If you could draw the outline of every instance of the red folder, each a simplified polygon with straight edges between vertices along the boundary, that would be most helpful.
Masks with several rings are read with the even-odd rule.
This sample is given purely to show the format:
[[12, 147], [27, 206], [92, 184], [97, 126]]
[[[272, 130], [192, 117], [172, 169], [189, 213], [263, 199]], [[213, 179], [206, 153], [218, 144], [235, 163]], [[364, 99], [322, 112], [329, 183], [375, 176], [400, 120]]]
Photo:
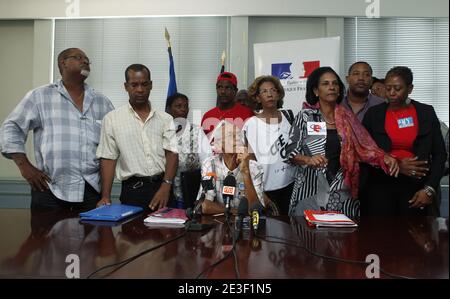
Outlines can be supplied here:
[[349, 218], [344, 214], [340, 212], [331, 211], [309, 210], [304, 210], [304, 216], [308, 224], [309, 225], [313, 225], [317, 227], [357, 227], [357, 224], [353, 220]]

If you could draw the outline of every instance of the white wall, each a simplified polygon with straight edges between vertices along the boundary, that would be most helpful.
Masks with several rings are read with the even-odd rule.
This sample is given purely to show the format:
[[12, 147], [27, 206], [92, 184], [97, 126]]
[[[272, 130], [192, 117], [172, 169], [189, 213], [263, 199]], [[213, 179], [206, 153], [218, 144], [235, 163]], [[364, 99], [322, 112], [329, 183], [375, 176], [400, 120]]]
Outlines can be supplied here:
[[[1, 42], [0, 51], [0, 64], [1, 68], [0, 79], [0, 123], [2, 123], [6, 117], [23, 97], [33, 86], [33, 42], [34, 28], [33, 21], [0, 21], [0, 38]], [[0, 179], [8, 179], [21, 178], [19, 171], [13, 161], [0, 157]], [[29, 139], [27, 147], [31, 154], [31, 143]]]
[[[225, 1], [215, 0], [100, 0], [0, 0], [0, 19], [28, 19], [77, 16], [86, 17], [111, 16], [120, 16], [205, 15], [238, 16], [306, 16], [327, 17], [350, 16], [365, 16], [368, 5], [365, 0], [283, 0], [276, 1], [270, 0], [229, 0]], [[448, 17], [448, 10], [449, 4], [448, 0], [433, 0], [429, 1], [417, 0], [370, 0], [371, 3], [379, 3], [381, 16], [388, 17], [406, 16], [413, 17]]]

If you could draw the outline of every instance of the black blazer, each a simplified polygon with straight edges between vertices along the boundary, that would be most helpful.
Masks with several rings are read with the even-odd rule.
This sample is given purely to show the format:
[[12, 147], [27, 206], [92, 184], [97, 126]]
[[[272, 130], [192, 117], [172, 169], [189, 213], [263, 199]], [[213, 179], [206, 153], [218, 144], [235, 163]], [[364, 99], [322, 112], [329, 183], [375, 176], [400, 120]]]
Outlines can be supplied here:
[[[443, 138], [441, 133], [439, 121], [432, 106], [428, 105], [412, 100], [411, 102], [415, 107], [417, 115], [419, 128], [417, 136], [413, 144], [413, 151], [419, 160], [427, 160], [430, 166], [430, 170], [426, 177], [422, 180], [424, 184], [433, 187], [436, 191], [439, 186], [440, 181], [444, 173], [445, 163], [447, 156]], [[385, 130], [385, 121], [388, 104], [383, 103], [372, 107], [367, 111], [363, 120], [363, 124], [379, 147], [388, 153], [391, 149], [391, 141]]]

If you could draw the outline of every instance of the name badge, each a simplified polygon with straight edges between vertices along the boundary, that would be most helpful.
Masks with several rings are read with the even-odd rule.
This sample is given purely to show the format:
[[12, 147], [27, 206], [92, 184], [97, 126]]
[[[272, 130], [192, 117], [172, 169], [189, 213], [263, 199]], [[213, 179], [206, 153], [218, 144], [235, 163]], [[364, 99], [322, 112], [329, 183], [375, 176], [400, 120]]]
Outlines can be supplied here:
[[413, 127], [414, 125], [413, 118], [411, 117], [407, 117], [405, 118], [399, 119], [397, 120], [398, 124], [398, 126], [401, 130], [401, 128]]
[[327, 133], [326, 128], [326, 123], [324, 122], [307, 122], [307, 134], [310, 136], [326, 136]]

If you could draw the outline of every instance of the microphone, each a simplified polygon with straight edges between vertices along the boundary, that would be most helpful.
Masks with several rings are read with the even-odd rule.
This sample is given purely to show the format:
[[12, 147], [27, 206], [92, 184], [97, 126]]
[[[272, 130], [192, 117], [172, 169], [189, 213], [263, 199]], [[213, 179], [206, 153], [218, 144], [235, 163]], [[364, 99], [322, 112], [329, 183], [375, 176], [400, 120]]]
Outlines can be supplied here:
[[253, 230], [256, 231], [257, 231], [259, 223], [259, 214], [258, 210], [252, 210], [252, 215], [251, 213], [252, 218], [252, 222]]
[[208, 175], [203, 178], [201, 183], [202, 187], [202, 191], [200, 197], [195, 204], [194, 208], [190, 208], [186, 209], [186, 216], [191, 220], [187, 222], [185, 226], [187, 231], [201, 231], [212, 227], [212, 224], [202, 224], [197, 222], [198, 217], [202, 214], [201, 208], [204, 201], [206, 197], [206, 193], [210, 190], [214, 190], [214, 175]]
[[208, 175], [210, 174], [209, 172], [207, 176], [203, 177], [201, 182], [202, 190], [201, 194], [199, 198], [196, 202], [194, 206], [194, 208], [190, 208], [186, 209], [186, 215], [189, 219], [193, 219], [197, 216], [202, 214], [202, 212], [201, 208], [203, 203], [205, 199], [206, 193], [210, 190], [214, 190], [214, 184], [213, 175]]
[[261, 234], [265, 234], [266, 230], [266, 217], [263, 213], [264, 207], [259, 201], [251, 205], [250, 212], [254, 236], [258, 235], [257, 234], [257, 233]]
[[251, 210], [252, 224], [254, 231], [257, 231], [258, 229], [259, 224], [260, 220], [260, 216], [263, 208], [262, 205], [258, 202], [253, 204], [250, 210]]
[[244, 197], [240, 200], [238, 208], [238, 213], [236, 217], [235, 224], [235, 231], [236, 235], [234, 240], [236, 243], [239, 238], [241, 232], [244, 219], [248, 214], [248, 200]]
[[230, 204], [231, 200], [233, 200], [235, 194], [236, 186], [236, 181], [235, 177], [231, 174], [230, 174], [225, 177], [223, 184], [222, 193], [222, 197], [224, 201], [225, 205], [226, 213], [228, 215], [230, 211]]

